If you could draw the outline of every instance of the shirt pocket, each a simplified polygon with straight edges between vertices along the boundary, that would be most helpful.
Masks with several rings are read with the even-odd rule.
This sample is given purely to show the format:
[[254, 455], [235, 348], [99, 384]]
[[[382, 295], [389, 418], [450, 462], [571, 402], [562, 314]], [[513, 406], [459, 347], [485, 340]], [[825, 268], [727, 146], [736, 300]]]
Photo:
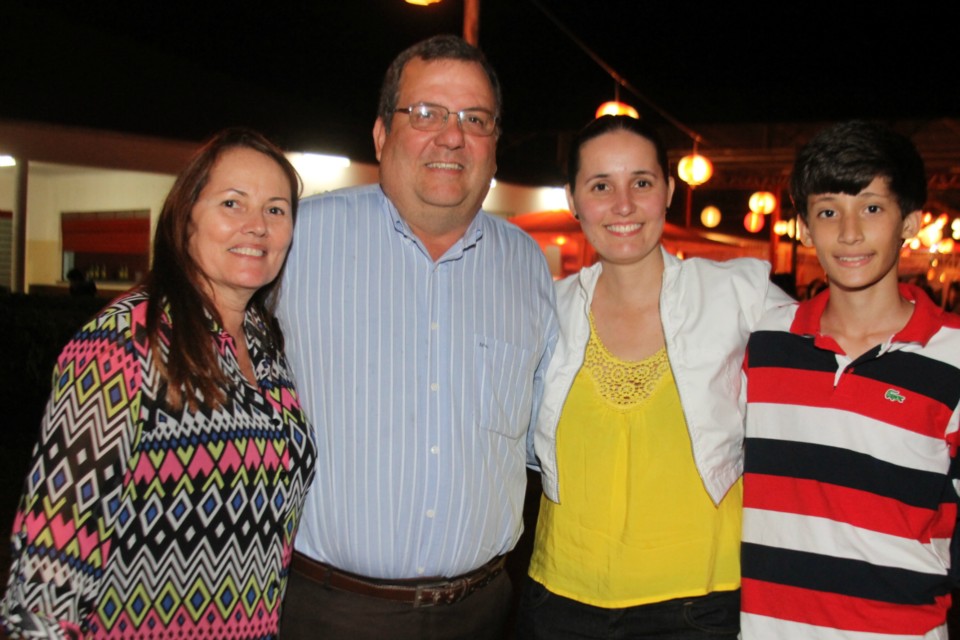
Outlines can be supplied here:
[[532, 350], [493, 338], [477, 335], [476, 340], [476, 360], [478, 368], [478, 393], [479, 423], [481, 428], [512, 438], [524, 437], [530, 421], [533, 390], [533, 376], [535, 364]]

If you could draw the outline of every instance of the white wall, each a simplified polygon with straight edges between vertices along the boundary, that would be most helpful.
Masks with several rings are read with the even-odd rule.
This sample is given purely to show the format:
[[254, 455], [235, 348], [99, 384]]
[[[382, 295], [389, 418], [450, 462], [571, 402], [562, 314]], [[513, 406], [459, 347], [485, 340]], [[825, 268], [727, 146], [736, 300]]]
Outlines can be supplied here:
[[[64, 212], [148, 209], [151, 215], [151, 235], [164, 200], [175, 179], [173, 175], [124, 170], [86, 168], [48, 163], [30, 162], [29, 167], [27, 203], [26, 256], [25, 280], [26, 284], [53, 284], [62, 281], [61, 268], [62, 264], [60, 226], [60, 214]], [[561, 190], [498, 183], [490, 191], [484, 203], [484, 209], [505, 217], [533, 211], [565, 208]], [[346, 186], [376, 182], [379, 174], [376, 165], [354, 163], [345, 168], [328, 168], [319, 173], [302, 170], [304, 181], [303, 197]], [[2, 169], [0, 173], [0, 208], [12, 210], [14, 201], [14, 170]]]
[[484, 209], [504, 217], [509, 217], [525, 213], [562, 209], [566, 209], [567, 205], [563, 189], [558, 187], [533, 187], [497, 182], [495, 186], [490, 190], [483, 204]]
[[30, 163], [28, 176], [25, 280], [26, 284], [51, 284], [61, 281], [61, 253], [60, 214], [65, 211], [101, 211], [146, 209], [151, 212], [151, 231], [167, 194], [176, 176], [132, 171], [92, 169], [40, 163]]
[[0, 210], [13, 211], [15, 199], [16, 171], [16, 167], [2, 167], [0, 170]]

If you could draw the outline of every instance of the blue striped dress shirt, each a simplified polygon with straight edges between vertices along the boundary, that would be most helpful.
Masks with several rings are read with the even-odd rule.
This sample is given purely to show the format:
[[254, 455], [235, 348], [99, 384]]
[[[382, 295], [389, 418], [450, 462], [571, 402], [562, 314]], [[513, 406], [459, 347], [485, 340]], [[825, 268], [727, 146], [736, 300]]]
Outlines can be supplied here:
[[460, 240], [435, 262], [376, 184], [310, 197], [301, 203], [297, 227], [284, 278], [279, 315], [302, 403], [316, 431], [317, 465], [295, 547], [304, 554], [347, 571], [375, 578], [461, 575], [512, 549], [521, 533], [528, 427], [541, 396], [543, 375], [557, 336], [553, 284], [542, 253], [533, 240], [510, 224], [480, 211]]

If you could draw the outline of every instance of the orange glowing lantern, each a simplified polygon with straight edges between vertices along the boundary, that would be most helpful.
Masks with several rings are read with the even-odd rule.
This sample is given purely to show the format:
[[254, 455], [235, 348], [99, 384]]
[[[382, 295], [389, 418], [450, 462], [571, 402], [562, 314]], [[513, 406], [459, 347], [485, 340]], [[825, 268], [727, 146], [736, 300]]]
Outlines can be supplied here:
[[710, 205], [704, 208], [701, 213], [700, 218], [703, 225], [708, 228], [715, 228], [721, 222], [721, 211], [715, 206]]
[[787, 236], [791, 238], [795, 238], [795, 222], [794, 218], [789, 220], [779, 220], [774, 223], [774, 232], [779, 236]]
[[773, 212], [777, 205], [777, 201], [776, 196], [772, 193], [764, 191], [760, 191], [752, 194], [749, 200], [749, 208], [751, 212], [767, 215]]
[[600, 105], [596, 112], [595, 116], [598, 118], [605, 115], [624, 116], [628, 116], [638, 120], [640, 118], [638, 111], [630, 105], [619, 101], [609, 101]]
[[690, 155], [685, 156], [679, 161], [677, 169], [679, 177], [691, 187], [696, 187], [708, 181], [713, 173], [713, 166], [709, 159], [701, 155], [695, 153]]
[[751, 211], [744, 216], [744, 226], [746, 230], [752, 233], [756, 233], [763, 229], [765, 222], [764, 214], [757, 213]]

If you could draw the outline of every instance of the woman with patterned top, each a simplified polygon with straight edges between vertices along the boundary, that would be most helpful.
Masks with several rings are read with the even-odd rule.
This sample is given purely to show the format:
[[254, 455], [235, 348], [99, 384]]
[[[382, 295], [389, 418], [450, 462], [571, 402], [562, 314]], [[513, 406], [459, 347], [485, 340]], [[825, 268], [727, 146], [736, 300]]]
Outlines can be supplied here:
[[739, 607], [739, 566], [743, 409], [740, 399], [740, 368], [749, 332], [765, 308], [790, 300], [769, 281], [769, 264], [745, 258], [722, 263], [699, 259], [678, 260], [660, 246], [666, 214], [674, 189], [664, 146], [651, 127], [630, 117], [604, 116], [588, 125], [575, 138], [569, 157], [567, 198], [600, 262], [556, 284], [561, 336], [548, 370], [533, 442], [544, 486], [531, 564], [519, 615], [519, 638], [737, 638]]
[[7, 591], [0, 610], [5, 630], [13, 637], [172, 638], [250, 639], [276, 637], [294, 537], [315, 458], [314, 445], [284, 358], [282, 337], [272, 314], [277, 283], [291, 241], [299, 193], [299, 175], [278, 148], [254, 131], [235, 129], [221, 132], [198, 151], [169, 193], [157, 223], [153, 267], [144, 285], [116, 299], [82, 329], [60, 354], [54, 374], [53, 387], [14, 526], [12, 563]]

